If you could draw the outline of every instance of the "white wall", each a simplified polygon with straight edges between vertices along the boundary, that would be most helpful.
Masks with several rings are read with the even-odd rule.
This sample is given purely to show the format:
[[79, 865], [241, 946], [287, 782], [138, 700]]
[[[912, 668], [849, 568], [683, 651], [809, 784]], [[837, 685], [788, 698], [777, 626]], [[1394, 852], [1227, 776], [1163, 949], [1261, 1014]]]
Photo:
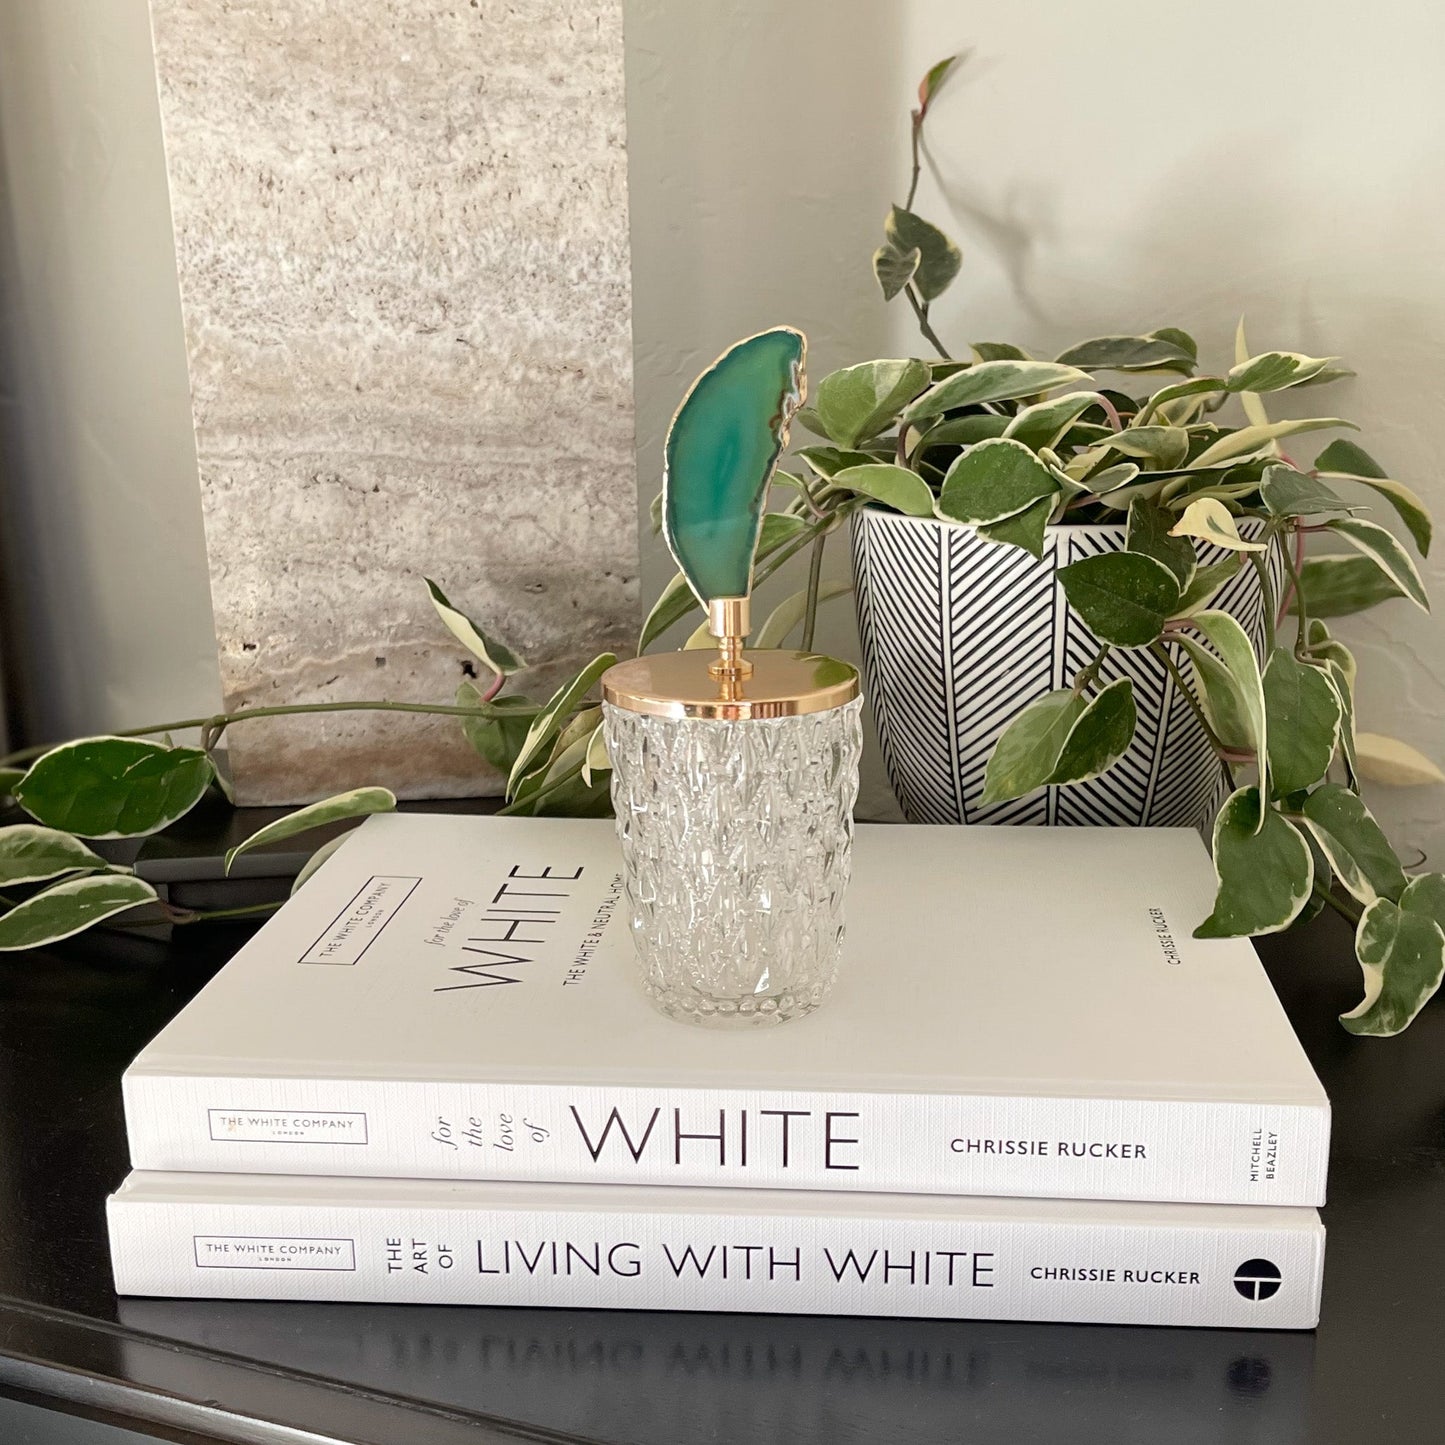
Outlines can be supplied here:
[[[809, 331], [815, 379], [838, 364], [918, 347], [906, 313], [877, 300], [867, 263], [883, 213], [906, 183], [906, 110], [919, 73], [949, 50], [972, 50], [932, 117], [936, 174], [925, 179], [918, 206], [952, 229], [965, 251], [964, 273], [935, 318], [946, 339], [1013, 339], [1045, 351], [1093, 333], [1175, 324], [1191, 329], [1223, 364], [1241, 310], [1255, 343], [1344, 355], [1360, 379], [1306, 395], [1361, 422], [1361, 442], [1445, 514], [1445, 488], [1433, 455], [1436, 392], [1445, 364], [1445, 100], [1438, 87], [1445, 12], [1403, 0], [1363, 8], [1352, 0], [1219, 0], [1207, 9], [1124, 0], [972, 0], [707, 0], [628, 0], [627, 30], [640, 492], [642, 508], [655, 488], [665, 421], [688, 379], [737, 336], [785, 320]], [[20, 414], [18, 461], [28, 475], [26, 514], [6, 517], [32, 603], [25, 630], [48, 688], [40, 712], [57, 730], [118, 725], [210, 703], [216, 684], [183, 395], [181, 349], [143, 0], [0, 0], [0, 145], [8, 199], [0, 203], [0, 244], [18, 252], [25, 282], [7, 298], [13, 367], [0, 392]], [[1361, 726], [1399, 735], [1445, 759], [1445, 628], [1399, 601], [1341, 628], [1361, 655]], [[1445, 789], [1373, 794], [1397, 841], [1445, 854]], [[1445, 541], [1426, 576], [1445, 610]], [[844, 608], [820, 640], [851, 648]], [[655, 546], [644, 563], [644, 591], [668, 572]]]

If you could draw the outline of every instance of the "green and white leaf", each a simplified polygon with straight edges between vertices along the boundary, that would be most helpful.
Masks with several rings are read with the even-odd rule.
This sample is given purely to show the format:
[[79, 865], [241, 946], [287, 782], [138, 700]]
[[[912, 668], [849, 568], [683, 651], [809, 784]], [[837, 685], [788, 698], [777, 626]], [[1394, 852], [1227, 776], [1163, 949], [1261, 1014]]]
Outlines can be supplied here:
[[1193, 931], [1196, 938], [1255, 936], [1279, 932], [1292, 925], [1310, 899], [1314, 884], [1314, 863], [1311, 851], [1302, 833], [1278, 811], [1262, 805], [1259, 787], [1240, 788], [1227, 799], [1216, 818], [1213, 837], [1213, 855], [1218, 887], [1213, 913]]
[[1356, 1008], [1340, 1016], [1343, 1024], [1352, 1033], [1374, 1036], [1392, 1036], [1402, 1031], [1436, 992], [1445, 969], [1445, 930], [1427, 913], [1396, 905], [1387, 899], [1378, 899], [1365, 908], [1356, 931], [1356, 952], [1364, 978], [1364, 997]]
[[1070, 727], [1054, 767], [1047, 780], [1053, 786], [1091, 781], [1110, 769], [1127, 750], [1133, 739], [1138, 719], [1131, 679], [1124, 677], [1111, 682], [1090, 699], [1085, 709]]
[[481, 627], [451, 603], [436, 582], [427, 577], [425, 581], [432, 604], [443, 623], [460, 644], [478, 658], [493, 672], [506, 677], [525, 667], [524, 661], [508, 647], [497, 639], [488, 636]]
[[1168, 470], [1182, 466], [1186, 458], [1189, 445], [1189, 433], [1183, 428], [1165, 425], [1148, 425], [1125, 429], [1112, 435], [1105, 444], [1111, 449], [1124, 455], [1151, 461], [1156, 467]]
[[294, 896], [321, 867], [350, 837], [350, 829], [322, 843], [310, 856], [297, 874], [289, 891], [290, 896]]
[[905, 515], [931, 518], [934, 508], [934, 495], [927, 483], [914, 470], [896, 465], [872, 462], [843, 469], [832, 478], [832, 486], [847, 489], [881, 503]]
[[885, 221], [885, 234], [888, 244], [902, 254], [916, 248], [920, 253], [920, 259], [912, 279], [923, 302], [931, 301], [944, 292], [953, 281], [961, 267], [961, 253], [957, 245], [940, 229], [910, 211], [894, 205]]
[[1226, 375], [1226, 390], [1236, 393], [1266, 393], [1280, 390], [1306, 382], [1317, 376], [1338, 358], [1314, 358], [1291, 352], [1273, 351], [1259, 354], [1235, 365]]
[[70, 872], [107, 869], [110, 865], [70, 833], [34, 824], [17, 824], [0, 829], [0, 886], [44, 881]]
[[1355, 737], [1359, 773], [1368, 780], [1391, 786], [1427, 786], [1445, 783], [1445, 773], [1428, 757], [1410, 744], [1394, 738], [1369, 732], [1361, 732]]
[[[768, 649], [781, 647], [804, 619], [807, 603], [807, 589], [801, 589], [780, 602], [769, 614], [749, 643], [753, 648]], [[819, 605], [852, 591], [852, 583], [844, 581], [820, 585], [818, 596]], [[709, 637], [709, 642], [715, 646], [716, 639]]]
[[1233, 551], [1265, 552], [1268, 544], [1241, 538], [1233, 516], [1223, 502], [1211, 497], [1199, 497], [1188, 504], [1172, 529], [1172, 535], [1179, 537], [1195, 537], [1221, 548]]
[[144, 836], [155, 832], [182, 817], [200, 800], [215, 775], [210, 758], [198, 748], [169, 748], [153, 742], [116, 737], [95, 737], [60, 745], [40, 757], [14, 789], [15, 800], [41, 824], [90, 839]]
[[1215, 734], [1226, 747], [1242, 751], [1253, 750], [1255, 746], [1255, 726], [1244, 688], [1218, 656], [1196, 639], [1179, 633], [1171, 639], [1185, 652], [1193, 664], [1199, 702]]
[[464, 735], [477, 753], [502, 774], [509, 773], [531, 725], [541, 710], [541, 704], [524, 695], [506, 694], [484, 701], [481, 691], [471, 682], [463, 682], [458, 688], [455, 699], [458, 706], [477, 708], [481, 715], [461, 718], [461, 724]]
[[873, 272], [882, 292], [885, 301], [891, 301], [913, 280], [921, 263], [922, 251], [916, 246], [903, 251], [890, 242], [886, 242], [874, 251], [872, 258]]
[[1353, 674], [1332, 656], [1324, 659], [1325, 673], [1334, 691], [1341, 710], [1339, 736], [1340, 748], [1350, 785], [1356, 789], [1361, 775], [1358, 759], [1354, 715]]
[[611, 770], [612, 765], [606, 743], [604, 723], [598, 722], [588, 742], [581, 770], [584, 782], [591, 786], [599, 773]]
[[1022, 408], [1015, 416], [1008, 420], [1003, 435], [1019, 441], [1036, 451], [1041, 447], [1053, 447], [1081, 414], [1102, 400], [1097, 392], [1083, 391], [1070, 393]]
[[1164, 370], [1187, 373], [1193, 370], [1197, 357], [1180, 344], [1181, 332], [1156, 332], [1146, 336], [1106, 336], [1090, 339], [1068, 348], [1056, 358], [1059, 362], [1090, 370], [1107, 370], [1133, 372]]
[[1057, 506], [1057, 498], [1046, 497], [1021, 511], [992, 524], [979, 525], [977, 535], [991, 542], [1016, 546], [1038, 559], [1042, 558], [1045, 533]]
[[1012, 720], [1001, 735], [986, 765], [984, 790], [979, 802], [983, 806], [1020, 797], [1045, 785], [1055, 768], [1070, 730], [1086, 709], [1087, 702], [1069, 687], [1048, 693], [1029, 705]]
[[1052, 499], [1060, 486], [1048, 467], [1023, 443], [1006, 437], [982, 441], [959, 455], [948, 468], [937, 504], [937, 514], [944, 519], [974, 525], [991, 524], [1016, 514], [1044, 498]]
[[1335, 518], [1324, 524], [1327, 529], [1341, 536], [1378, 567], [1396, 587], [1425, 611], [1429, 611], [1429, 601], [1417, 568], [1400, 542], [1386, 528], [1360, 518]]
[[609, 652], [600, 655], [587, 664], [573, 679], [559, 687], [531, 725], [509, 775], [507, 787], [509, 795], [514, 792], [525, 773], [537, 763], [551, 746], [575, 708], [606, 671], [618, 661], [615, 654]]
[[988, 413], [980, 413], [945, 418], [935, 423], [924, 432], [918, 444], [918, 451], [941, 445], [957, 445], [970, 446], [988, 438], [1002, 436], [1010, 421], [1009, 417]]
[[1322, 474], [1350, 479], [1362, 483], [1386, 498], [1406, 525], [1422, 555], [1428, 555], [1431, 543], [1433, 526], [1431, 517], [1423, 501], [1412, 489], [1390, 478], [1374, 459], [1354, 443], [1342, 438], [1332, 442], [1316, 457], [1315, 470]]
[[1235, 553], [1226, 560], [1217, 563], [1201, 565], [1197, 567], [1174, 612], [1174, 617], [1189, 617], [1204, 607], [1223, 585], [1237, 575], [1243, 563], [1242, 555]]
[[963, 406], [1034, 396], [1054, 390], [1061, 386], [1089, 382], [1088, 374], [1075, 368], [1050, 362], [1000, 360], [983, 362], [955, 373], [936, 383], [905, 410], [904, 419], [912, 425]]
[[1252, 425], [1225, 434], [1192, 461], [1191, 466], [1195, 469], [1207, 468], [1228, 460], [1244, 457], [1286, 436], [1320, 429], [1341, 427], [1356, 429], [1355, 424], [1340, 418], [1311, 418], [1276, 422], [1261, 426]]
[[1287, 648], [1276, 647], [1269, 657], [1263, 676], [1264, 701], [1270, 722], [1268, 756], [1271, 791], [1283, 797], [1311, 786], [1327, 774], [1340, 738], [1342, 711], [1335, 689], [1321, 669], [1301, 662]]
[[39, 947], [68, 938], [127, 910], [157, 900], [153, 886], [131, 875], [93, 874], [61, 881], [36, 894], [0, 916], [0, 951], [7, 952]]
[[830, 373], [819, 386], [816, 403], [817, 412], [832, 439], [842, 448], [851, 449], [889, 428], [909, 403], [929, 386], [930, 376], [927, 364], [915, 359], [871, 361]]
[[223, 870], [228, 875], [236, 857], [252, 849], [279, 842], [316, 828], [340, 821], [395, 810], [397, 799], [391, 791], [383, 787], [372, 786], [350, 790], [306, 806], [264, 827], [226, 853]]
[[1206, 609], [1193, 616], [1192, 626], [1204, 636], [1235, 680], [1249, 725], [1259, 773], [1259, 790], [1262, 797], [1268, 797], [1268, 727], [1263, 682], [1253, 644], [1236, 619], [1222, 610]]
[[[1301, 589], [1306, 611], [1312, 619], [1351, 615], [1407, 594], [1372, 559], [1364, 556], [1340, 554], [1306, 558], [1301, 569]], [[1290, 611], [1299, 613], [1299, 599], [1291, 599]]]
[[1356, 509], [1319, 480], [1281, 464], [1267, 468], [1261, 480], [1259, 489], [1265, 509], [1275, 516], [1298, 517], [1350, 513]]
[[1303, 818], [1343, 886], [1361, 903], [1368, 904], [1380, 898], [1399, 900], [1407, 881], [1397, 857], [1375, 819], [1355, 792], [1341, 784], [1325, 783], [1308, 796], [1302, 808]]
[[1174, 573], [1160, 561], [1140, 553], [1125, 551], [1095, 555], [1058, 570], [1056, 576], [1071, 606], [1099, 640], [1123, 647], [1145, 647], [1157, 638], [1166, 619], [1178, 604], [1181, 591]]
[[1174, 535], [1172, 530], [1175, 520], [1174, 515], [1150, 499], [1138, 498], [1130, 505], [1126, 533], [1126, 549], [1151, 557], [1165, 565], [1174, 575], [1182, 594], [1188, 588], [1197, 566], [1197, 556], [1193, 543], [1188, 538]]
[[867, 452], [845, 449], [834, 446], [811, 446], [799, 449], [797, 454], [819, 478], [830, 481], [838, 472], [851, 467], [871, 464], [877, 459]]

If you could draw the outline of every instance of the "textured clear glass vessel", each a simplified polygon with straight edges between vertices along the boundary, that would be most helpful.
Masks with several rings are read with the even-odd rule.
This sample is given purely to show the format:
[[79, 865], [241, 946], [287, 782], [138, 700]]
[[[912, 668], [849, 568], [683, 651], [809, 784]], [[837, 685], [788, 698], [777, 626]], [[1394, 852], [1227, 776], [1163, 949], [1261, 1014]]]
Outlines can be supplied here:
[[861, 698], [807, 715], [737, 720], [662, 717], [604, 705], [606, 739], [612, 766], [612, 795], [622, 849], [631, 925], [647, 991], [663, 1013], [700, 1024], [743, 1026], [781, 1022], [802, 1016], [821, 1004], [836, 978], [843, 931], [861, 743]]

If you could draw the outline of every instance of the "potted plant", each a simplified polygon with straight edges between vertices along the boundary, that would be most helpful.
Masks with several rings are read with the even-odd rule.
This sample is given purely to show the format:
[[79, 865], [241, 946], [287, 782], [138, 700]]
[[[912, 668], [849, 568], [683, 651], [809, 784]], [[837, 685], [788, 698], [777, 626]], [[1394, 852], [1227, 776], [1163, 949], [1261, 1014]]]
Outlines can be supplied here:
[[[820, 444], [799, 448], [797, 471], [778, 471], [755, 553], [756, 584], [807, 554], [807, 583], [765, 618], [749, 645], [811, 644], [827, 537], [853, 526], [866, 669], [895, 779], [925, 795], [988, 811], [1043, 798], [1080, 800], [1080, 821], [1193, 816], [1217, 785], [1223, 797], [1211, 830], [1219, 892], [1200, 936], [1277, 933], [1330, 906], [1353, 922], [1365, 996], [1343, 1021], [1356, 1034], [1399, 1033], [1438, 988], [1445, 968], [1445, 873], [1407, 873], [1358, 793], [1369, 772], [1400, 782], [1445, 782], [1445, 774], [1400, 742], [1355, 731], [1355, 661], [1325, 620], [1399, 597], [1429, 606], [1405, 545], [1360, 511], [1369, 500], [1392, 508], [1422, 554], [1431, 544], [1431, 521], [1419, 498], [1352, 442], [1336, 438], [1305, 468], [1280, 443], [1296, 434], [1350, 426], [1338, 418], [1271, 421], [1262, 397], [1341, 376], [1331, 360], [1286, 352], [1249, 353], [1241, 330], [1234, 367], [1201, 375], [1192, 338], [1171, 328], [1144, 336], [1099, 338], [1044, 361], [1006, 344], [976, 345], [969, 359], [867, 361], [825, 377], [804, 420]], [[91, 839], [146, 835], [180, 817], [219, 781], [214, 754], [226, 728], [269, 713], [374, 708], [455, 714], [480, 755], [506, 778], [508, 813], [603, 811], [609, 770], [593, 690], [614, 656], [597, 657], [544, 702], [505, 690], [522, 661], [429, 583], [441, 623], [492, 675], [436, 705], [364, 701], [284, 707], [158, 724], [125, 738], [86, 739], [0, 758], [0, 784], [32, 819], [0, 829], [0, 952], [40, 945], [100, 923], [192, 922]], [[907, 297], [930, 344], [943, 353], [928, 307], [959, 270], [953, 243], [906, 207], [894, 208], [873, 266], [886, 295]], [[395, 804], [385, 789], [357, 789], [282, 818], [245, 847]], [[698, 608], [680, 574], [661, 593], [641, 629], [639, 653]], [[959, 674], [995, 676], [1014, 690], [1005, 704], [957, 691]], [[1094, 381], [1101, 372], [1167, 375], [1142, 395]], [[919, 133], [947, 62], [926, 76], [914, 116], [915, 180]], [[1348, 554], [1306, 555], [1316, 535], [1349, 545]], [[945, 743], [912, 728], [911, 697]], [[1153, 783], [1121, 782], [1147, 757]], [[169, 732], [198, 731], [197, 745], [174, 745]], [[1047, 619], [1012, 628], [998, 617]], [[688, 643], [712, 646], [704, 625]]]

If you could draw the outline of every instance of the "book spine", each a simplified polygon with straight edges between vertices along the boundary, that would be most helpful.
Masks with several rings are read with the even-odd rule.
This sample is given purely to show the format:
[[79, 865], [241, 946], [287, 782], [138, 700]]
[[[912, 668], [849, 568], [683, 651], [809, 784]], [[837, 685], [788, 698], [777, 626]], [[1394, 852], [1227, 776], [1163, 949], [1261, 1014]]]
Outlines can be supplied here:
[[860, 1216], [704, 1213], [657, 1210], [377, 1207], [310, 1202], [127, 1201], [123, 1193], [110, 1201], [109, 1222], [116, 1286], [120, 1294], [231, 1298], [1027, 1320], [1306, 1329], [1317, 1322], [1323, 1250], [1321, 1229], [1189, 1226], [1086, 1221], [969, 1219], [966, 1213], [931, 1218]]
[[1323, 1203], [1329, 1127], [1326, 1108], [1245, 1103], [884, 1093], [762, 1091], [737, 1088], [677, 1090], [537, 1084], [404, 1082], [134, 1075], [124, 1081], [132, 1165], [149, 1170], [521, 1180], [1293, 1205]]

